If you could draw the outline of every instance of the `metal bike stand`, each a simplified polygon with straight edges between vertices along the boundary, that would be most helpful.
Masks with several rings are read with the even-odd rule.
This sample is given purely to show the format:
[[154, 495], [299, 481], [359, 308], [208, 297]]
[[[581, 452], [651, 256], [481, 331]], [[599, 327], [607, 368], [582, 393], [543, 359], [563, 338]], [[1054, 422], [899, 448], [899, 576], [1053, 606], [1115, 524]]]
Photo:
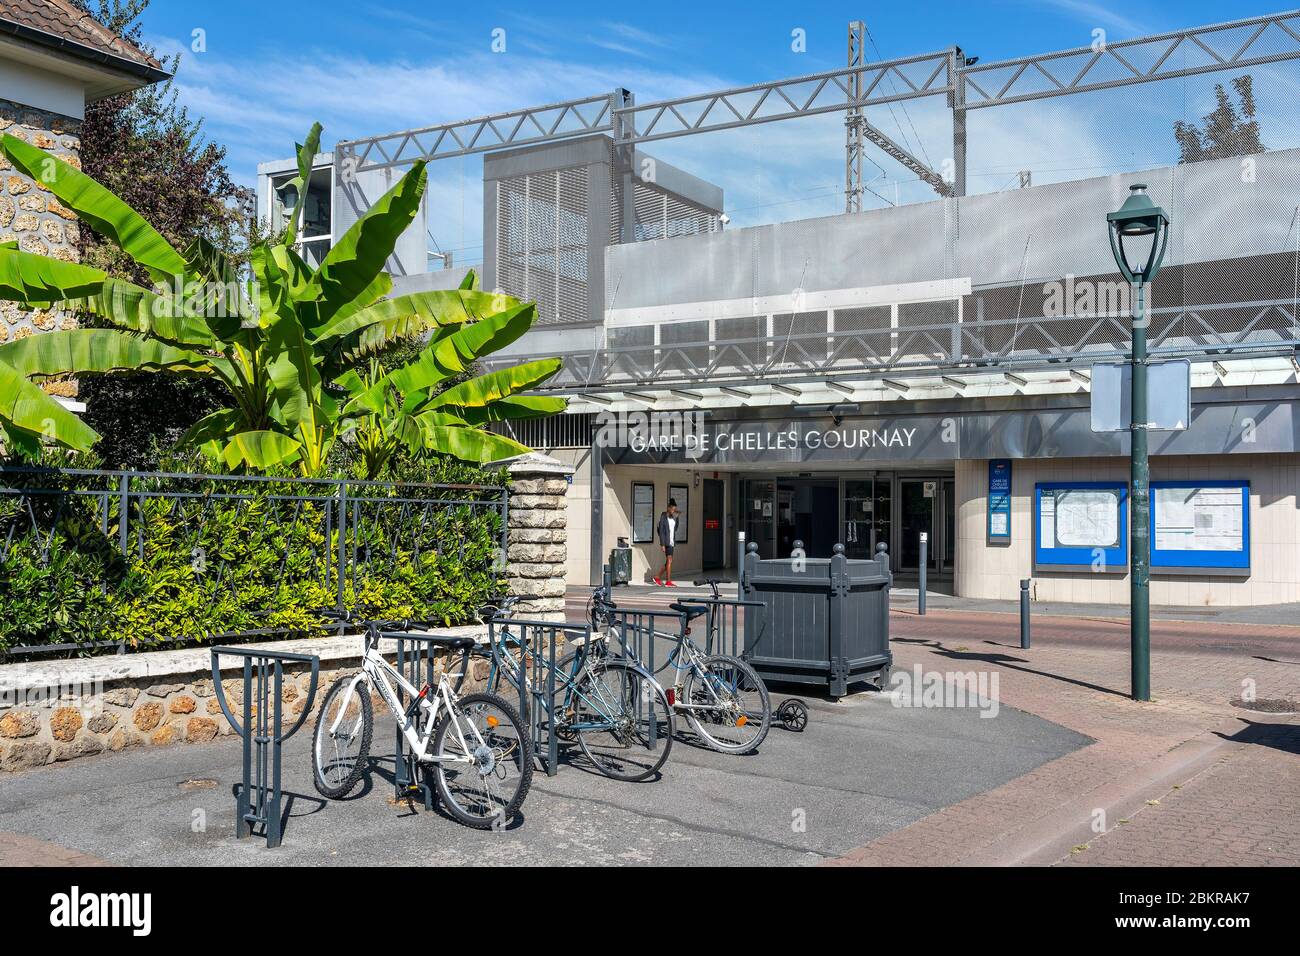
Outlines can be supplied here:
[[[230, 726], [242, 737], [242, 782], [236, 798], [236, 837], [252, 836], [254, 825], [263, 826], [268, 849], [281, 846], [282, 830], [281, 744], [299, 730], [313, 707], [319, 674], [318, 656], [247, 648], [218, 646], [211, 648], [213, 685], [221, 709]], [[283, 669], [285, 663], [307, 663], [311, 669], [310, 687], [301, 713], [287, 732], [283, 731], [282, 709]], [[227, 700], [221, 676], [220, 655], [243, 657], [242, 723], [235, 718]]]
[[[682, 604], [695, 604], [707, 607], [708, 613], [706, 617], [707, 635], [704, 645], [704, 653], [710, 656], [718, 654], [747, 659], [748, 647], [745, 637], [746, 629], [744, 616], [756, 612], [762, 619], [753, 631], [752, 644], [761, 641], [766, 625], [767, 604], [761, 601], [741, 600], [706, 597], [689, 597], [681, 599]], [[715, 636], [717, 645], [715, 650]]]
[[591, 635], [591, 626], [511, 618], [494, 617], [489, 623], [489, 640], [492, 651], [494, 672], [499, 673], [504, 667], [498, 642], [500, 632], [504, 631], [523, 648], [526, 681], [520, 681], [517, 688], [520, 717], [524, 722], [533, 758], [541, 763], [547, 776], [555, 776], [558, 772], [559, 739], [554, 711], [557, 649], [561, 636], [566, 644], [580, 639], [589, 642]]
[[[435, 672], [436, 651], [440, 648], [446, 650], [446, 664], [449, 668], [458, 657], [462, 657], [466, 671], [456, 688], [469, 676], [468, 670], [473, 664], [473, 648], [466, 650], [452, 646], [453, 638], [432, 633], [424, 634], [404, 631], [400, 632], [380, 632], [380, 639], [396, 641], [395, 669], [414, 686], [419, 687], [423, 682], [434, 688], [437, 683]], [[434, 792], [414, 754], [410, 752], [408, 743], [403, 733], [400, 715], [396, 715], [394, 757], [394, 793], [397, 798], [407, 797], [414, 791], [419, 790], [425, 810], [433, 810]], [[405, 692], [399, 684], [394, 689], [399, 702], [405, 706], [409, 703]], [[407, 622], [407, 626], [426, 626], [429, 622], [414, 622]]]

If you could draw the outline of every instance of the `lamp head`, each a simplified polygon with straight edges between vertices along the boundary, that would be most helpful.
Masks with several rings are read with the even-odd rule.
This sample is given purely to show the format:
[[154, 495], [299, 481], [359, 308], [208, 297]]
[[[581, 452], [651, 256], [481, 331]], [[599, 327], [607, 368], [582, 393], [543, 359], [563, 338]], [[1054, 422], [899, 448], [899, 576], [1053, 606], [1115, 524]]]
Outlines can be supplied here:
[[[1107, 215], [1113, 253], [1122, 273], [1131, 282], [1150, 282], [1162, 262], [1167, 241], [1169, 218], [1165, 211], [1151, 200], [1145, 184], [1134, 184], [1120, 209]], [[1150, 237], [1150, 249], [1143, 263], [1129, 262], [1129, 251], [1124, 248], [1124, 239], [1138, 240]]]

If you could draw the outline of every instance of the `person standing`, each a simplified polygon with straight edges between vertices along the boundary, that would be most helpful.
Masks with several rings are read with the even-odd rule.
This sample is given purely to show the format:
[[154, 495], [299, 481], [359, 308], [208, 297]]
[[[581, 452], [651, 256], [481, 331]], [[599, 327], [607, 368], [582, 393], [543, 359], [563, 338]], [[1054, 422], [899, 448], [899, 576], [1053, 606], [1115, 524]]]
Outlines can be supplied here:
[[667, 510], [660, 515], [657, 531], [661, 549], [665, 556], [665, 561], [659, 576], [653, 578], [654, 584], [670, 587], [677, 587], [672, 580], [672, 566], [675, 542], [675, 537], [678, 521], [678, 507], [674, 498], [669, 498], [667, 506]]

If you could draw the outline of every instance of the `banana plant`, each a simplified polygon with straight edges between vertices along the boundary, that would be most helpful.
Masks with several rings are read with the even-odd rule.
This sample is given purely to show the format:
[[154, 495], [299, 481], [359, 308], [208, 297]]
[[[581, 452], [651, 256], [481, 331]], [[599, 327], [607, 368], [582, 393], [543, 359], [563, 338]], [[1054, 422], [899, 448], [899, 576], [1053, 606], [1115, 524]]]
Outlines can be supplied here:
[[[120, 198], [68, 164], [9, 134], [0, 137], [0, 149], [18, 170], [35, 179], [86, 224], [137, 261], [153, 282], [150, 289], [87, 267], [0, 247], [0, 295], [29, 307], [85, 311], [113, 327], [52, 332], [0, 346], [0, 419], [24, 440], [38, 433], [78, 448], [90, 444], [95, 434], [51, 400], [66, 415], [60, 416], [21, 385], [78, 373], [146, 370], [212, 377], [225, 385], [231, 404], [199, 421], [183, 438], [228, 469], [260, 472], [290, 466], [307, 475], [321, 475], [338, 438], [378, 426], [393, 436], [392, 453], [433, 451], [480, 462], [526, 452], [527, 448], [481, 426], [534, 407], [537, 415], [562, 410], [563, 402], [484, 392], [462, 395], [465, 405], [444, 404], [439, 422], [421, 416], [434, 408], [437, 389], [485, 355], [517, 339], [532, 325], [536, 309], [509, 296], [480, 291], [472, 273], [460, 288], [392, 296], [392, 279], [384, 268], [398, 240], [418, 212], [428, 178], [424, 162], [418, 162], [335, 243], [316, 269], [298, 254], [297, 231], [322, 128], [316, 123], [297, 151], [297, 202], [283, 239], [254, 246], [247, 272], [241, 275], [221, 251], [200, 240], [179, 252]], [[428, 334], [429, 344], [403, 381], [389, 386], [402, 396], [395, 423], [386, 421], [387, 402], [357, 403], [352, 391], [371, 356], [396, 340]], [[487, 411], [506, 397], [512, 402]]]

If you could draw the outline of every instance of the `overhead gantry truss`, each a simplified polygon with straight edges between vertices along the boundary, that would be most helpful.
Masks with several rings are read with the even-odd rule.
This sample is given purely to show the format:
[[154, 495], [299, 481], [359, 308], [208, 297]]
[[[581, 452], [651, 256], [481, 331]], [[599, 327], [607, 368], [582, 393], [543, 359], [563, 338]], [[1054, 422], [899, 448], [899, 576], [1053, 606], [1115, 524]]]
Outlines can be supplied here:
[[968, 63], [960, 48], [846, 67], [820, 73], [637, 105], [627, 90], [570, 101], [338, 143], [337, 152], [357, 172], [607, 132], [622, 147], [710, 132], [945, 95], [953, 113], [952, 182], [938, 175], [876, 128], [864, 124], [864, 135], [942, 195], [965, 195], [966, 115], [970, 110], [1300, 59], [1300, 10], [992, 63]]

